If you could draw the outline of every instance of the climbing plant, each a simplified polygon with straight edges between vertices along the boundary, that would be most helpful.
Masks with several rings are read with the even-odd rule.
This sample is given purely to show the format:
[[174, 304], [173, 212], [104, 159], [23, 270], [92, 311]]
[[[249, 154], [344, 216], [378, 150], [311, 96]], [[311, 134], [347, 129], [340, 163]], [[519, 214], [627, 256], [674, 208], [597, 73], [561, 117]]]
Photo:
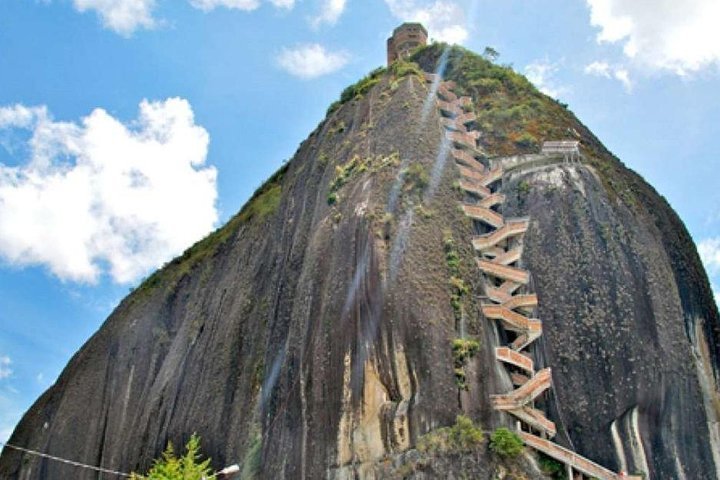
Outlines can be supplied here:
[[452, 346], [454, 370], [456, 383], [460, 389], [467, 390], [468, 388], [465, 368], [469, 360], [476, 355], [479, 350], [480, 346], [478, 341], [470, 339], [458, 339], [453, 340]]

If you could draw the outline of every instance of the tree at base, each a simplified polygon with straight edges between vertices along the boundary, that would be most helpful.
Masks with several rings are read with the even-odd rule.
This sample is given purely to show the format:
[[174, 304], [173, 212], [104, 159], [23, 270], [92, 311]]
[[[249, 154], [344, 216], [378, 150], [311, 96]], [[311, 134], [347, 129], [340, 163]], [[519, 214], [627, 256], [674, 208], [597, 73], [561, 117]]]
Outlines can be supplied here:
[[211, 471], [209, 458], [201, 462], [200, 445], [200, 438], [194, 433], [185, 446], [185, 454], [181, 457], [176, 456], [172, 443], [168, 441], [168, 446], [160, 458], [155, 460], [151, 469], [146, 475], [141, 475], [134, 473], [131, 476], [131, 480], [215, 480], [216, 476]]

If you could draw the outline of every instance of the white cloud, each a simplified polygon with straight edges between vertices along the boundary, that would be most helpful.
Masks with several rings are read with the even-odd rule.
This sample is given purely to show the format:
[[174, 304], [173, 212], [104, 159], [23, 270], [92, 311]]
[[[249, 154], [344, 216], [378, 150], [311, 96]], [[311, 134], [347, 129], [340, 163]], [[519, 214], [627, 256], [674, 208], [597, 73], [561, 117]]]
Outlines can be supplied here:
[[610, 65], [606, 62], [595, 61], [585, 67], [584, 71], [586, 74], [605, 77], [606, 78], [611, 78], [611, 69]]
[[348, 55], [344, 52], [331, 52], [327, 50], [320, 44], [306, 44], [291, 48], [286, 48], [278, 55], [276, 59], [281, 68], [294, 75], [304, 79], [310, 79], [334, 72], [346, 65], [349, 59]]
[[314, 28], [317, 28], [324, 23], [331, 25], [335, 25], [344, 11], [346, 6], [346, 0], [323, 0], [321, 6], [321, 10], [318, 16], [312, 19], [311, 23]]
[[219, 7], [225, 7], [223, 8], [251, 11], [257, 9], [260, 5], [260, 0], [190, 0], [191, 5], [196, 8], [207, 12]]
[[698, 243], [698, 250], [702, 260], [707, 270], [710, 275], [720, 274], [720, 238], [712, 238], [703, 240]]
[[17, 394], [11, 391], [10, 390], [10, 395], [7, 395], [7, 391], [0, 391], [0, 442], [6, 442], [10, 437], [18, 421], [20, 420], [23, 409], [17, 405], [18, 401]]
[[10, 366], [12, 362], [8, 356], [2, 356], [0, 359], [0, 380], [5, 379], [11, 376], [13, 372]]
[[[195, 8], [202, 10], [205, 12], [209, 12], [217, 8], [224, 8], [237, 10], [250, 11], [255, 10], [261, 6], [261, 0], [189, 0], [190, 4]], [[271, 4], [277, 8], [285, 9], [289, 10], [293, 8], [295, 4], [295, 0], [268, 0]]]
[[555, 84], [554, 75], [559, 69], [558, 64], [545, 60], [538, 60], [525, 67], [525, 75], [540, 91], [554, 98], [558, 98], [566, 89]]
[[47, 111], [45, 107], [33, 107], [29, 108], [19, 104], [9, 107], [0, 108], [0, 129], [11, 127], [22, 128], [27, 128], [33, 124], [36, 120], [38, 118], [47, 116]]
[[603, 61], [596, 61], [587, 65], [584, 69], [584, 73], [590, 75], [598, 76], [610, 79], [614, 79], [620, 81], [627, 92], [632, 92], [633, 84], [630, 78], [628, 70], [621, 66], [612, 66], [608, 63]]
[[666, 70], [682, 75], [697, 71], [713, 64], [720, 65], [720, 30], [716, 27], [720, 19], [720, 3], [716, 0], [632, 0], [586, 0], [590, 8], [592, 24], [600, 28], [597, 38], [599, 42], [621, 43], [626, 56], [653, 70]]
[[295, 3], [295, 0], [270, 0], [270, 1], [275, 7], [280, 8], [288, 9], [289, 10], [293, 8]]
[[[211, 230], [217, 219], [216, 203], [216, 168], [204, 166], [209, 139], [207, 132], [195, 123], [191, 107], [185, 99], [172, 98], [164, 101], [140, 103], [139, 119], [125, 125], [102, 109], [96, 109], [78, 123], [55, 122], [44, 107], [0, 107], [0, 118], [16, 118], [14, 125], [28, 129], [32, 135], [28, 143], [29, 156], [23, 164], [16, 166], [0, 165], [0, 256], [13, 265], [45, 265], [62, 280], [93, 282], [106, 270], [117, 283], [132, 282], [182, 251]], [[36, 113], [31, 124], [25, 119], [24, 108]]]
[[455, 44], [462, 44], [468, 37], [466, 13], [462, 7], [453, 1], [445, 0], [436, 0], [432, 2], [420, 0], [385, 0], [393, 16], [402, 21], [413, 21], [422, 23], [428, 30], [430, 38], [439, 41]]
[[155, 24], [152, 14], [155, 4], [155, 0], [73, 0], [75, 8], [81, 12], [92, 10], [96, 11], [105, 26], [123, 35], [129, 35], [139, 28], [152, 28]]

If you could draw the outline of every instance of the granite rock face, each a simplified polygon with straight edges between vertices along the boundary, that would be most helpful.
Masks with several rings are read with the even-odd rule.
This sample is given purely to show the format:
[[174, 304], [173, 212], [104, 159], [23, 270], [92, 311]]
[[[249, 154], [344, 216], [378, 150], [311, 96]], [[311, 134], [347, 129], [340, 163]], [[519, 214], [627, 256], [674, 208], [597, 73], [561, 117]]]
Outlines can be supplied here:
[[[512, 423], [510, 418], [492, 410], [488, 395], [505, 391], [510, 381], [493, 357], [499, 336], [496, 325], [483, 318], [478, 304], [484, 292], [470, 242], [477, 229], [458, 207], [457, 173], [449, 158], [430, 86], [416, 72], [392, 70], [378, 75], [327, 116], [282, 169], [270, 179], [229, 223], [156, 273], [127, 297], [70, 362], [56, 383], [27, 411], [10, 442], [66, 458], [125, 471], [144, 471], [170, 440], [180, 445], [195, 431], [216, 467], [240, 462], [244, 478], [459, 478], [463, 472], [478, 478], [542, 478], [531, 452], [515, 460], [502, 460], [481, 447], [473, 453], [416, 449], [420, 437], [452, 423], [463, 412], [487, 430]], [[525, 81], [467, 52], [431, 46], [414, 58], [425, 71], [444, 70], [473, 100], [487, 157], [504, 165], [505, 216], [531, 215], [523, 260], [532, 274], [545, 334], [533, 353], [538, 366], [552, 366], [554, 388], [539, 404], [558, 425], [558, 442], [609, 468], [648, 473], [651, 478], [719, 479], [720, 464], [720, 321], [700, 259], [681, 220], [649, 185], [615, 159], [569, 111], [538, 93]], [[5, 449], [0, 458], [0, 479], [98, 478], [93, 474]], [[521, 155], [535, 148], [519, 132], [531, 132], [536, 138], [556, 138], [571, 131], [583, 142], [582, 165]], [[451, 341], [465, 334], [479, 341], [481, 350], [463, 367], [468, 390], [458, 389]], [[481, 115], [503, 108], [498, 97], [529, 109], [516, 117]], [[460, 260], [454, 274], [446, 256], [450, 238]], [[453, 276], [468, 287], [458, 304]]]

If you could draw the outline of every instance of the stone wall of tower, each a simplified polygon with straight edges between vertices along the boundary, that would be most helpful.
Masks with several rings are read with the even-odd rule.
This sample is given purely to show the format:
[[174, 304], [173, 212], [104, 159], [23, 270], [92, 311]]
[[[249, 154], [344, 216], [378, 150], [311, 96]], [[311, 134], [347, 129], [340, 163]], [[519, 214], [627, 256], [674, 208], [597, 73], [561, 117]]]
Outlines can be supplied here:
[[387, 64], [389, 65], [399, 58], [407, 56], [411, 51], [420, 46], [424, 46], [427, 44], [428, 36], [427, 30], [419, 23], [404, 23], [395, 29], [392, 36], [387, 41]]

